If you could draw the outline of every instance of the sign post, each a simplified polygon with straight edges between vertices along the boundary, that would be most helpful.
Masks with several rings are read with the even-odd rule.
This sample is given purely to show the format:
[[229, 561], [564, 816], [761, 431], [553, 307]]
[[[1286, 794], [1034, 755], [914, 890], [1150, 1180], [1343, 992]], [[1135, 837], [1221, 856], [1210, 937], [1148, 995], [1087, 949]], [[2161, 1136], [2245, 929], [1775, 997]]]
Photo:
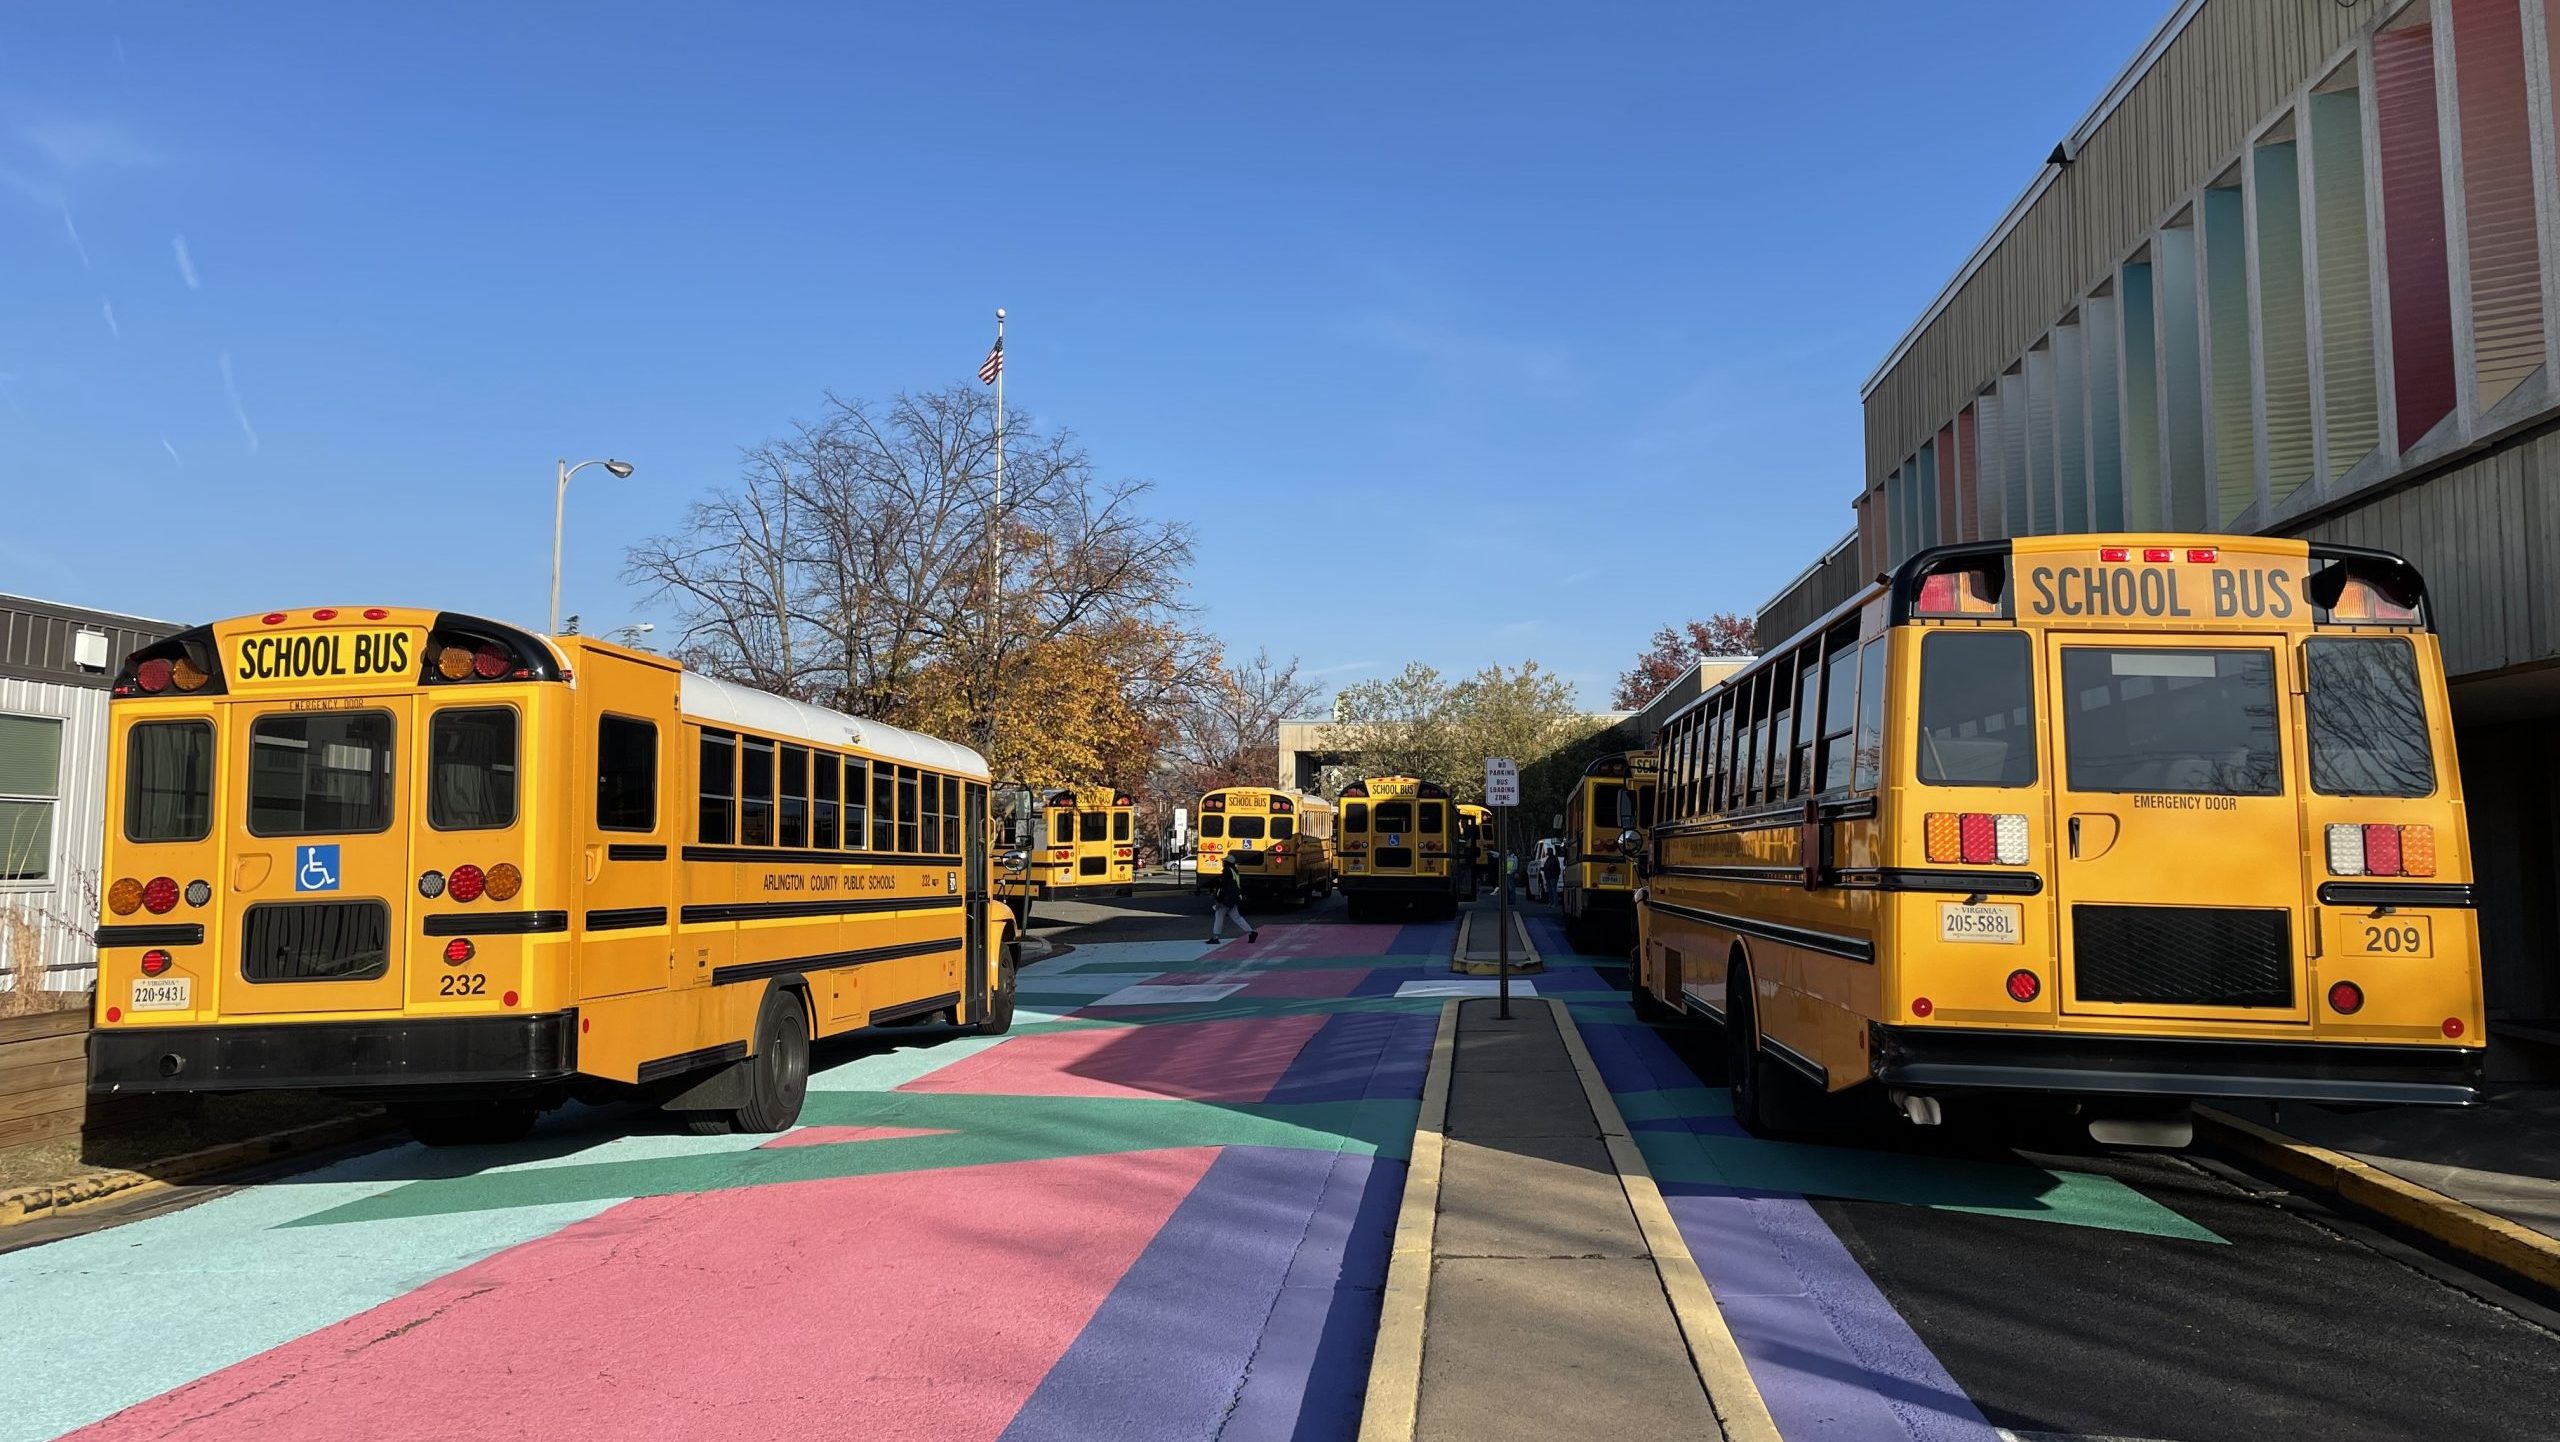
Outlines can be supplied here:
[[1486, 804], [1496, 811], [1498, 899], [1498, 1018], [1510, 1020], [1510, 955], [1512, 870], [1508, 831], [1512, 812], [1518, 804], [1518, 777], [1516, 765], [1511, 758], [1489, 757], [1485, 763]]

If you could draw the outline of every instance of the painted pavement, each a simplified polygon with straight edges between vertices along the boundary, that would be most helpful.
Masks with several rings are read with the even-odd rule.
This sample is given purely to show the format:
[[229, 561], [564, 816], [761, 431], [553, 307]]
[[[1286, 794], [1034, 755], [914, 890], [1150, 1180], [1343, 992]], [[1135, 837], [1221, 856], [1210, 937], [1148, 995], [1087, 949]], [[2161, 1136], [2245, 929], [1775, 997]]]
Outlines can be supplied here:
[[[1335, 1439], [1354, 1435], [1410, 1136], [1453, 938], [1449, 925], [1271, 925], [1260, 943], [1093, 943], [1023, 972], [1017, 1030], [1002, 1039], [919, 1033], [911, 1045], [822, 1048], [801, 1127], [777, 1137], [684, 1138], [647, 1112], [568, 1110], [516, 1147], [437, 1152], [398, 1146], [171, 1214], [0, 1258], [0, 1442], [56, 1436], [330, 1438], [854, 1436], [885, 1439]], [[1753, 1139], [1732, 1124], [1725, 1089], [1704, 1084], [1626, 1004], [1623, 966], [1572, 953], [1551, 916], [1532, 916], [1533, 936], [1550, 961], [1534, 988], [1569, 1004], [1788, 1437], [1982, 1439], [1998, 1436], [1805, 1199], [1846, 1197], [2219, 1247], [2221, 1239], [2123, 1184], [2097, 1174]]]

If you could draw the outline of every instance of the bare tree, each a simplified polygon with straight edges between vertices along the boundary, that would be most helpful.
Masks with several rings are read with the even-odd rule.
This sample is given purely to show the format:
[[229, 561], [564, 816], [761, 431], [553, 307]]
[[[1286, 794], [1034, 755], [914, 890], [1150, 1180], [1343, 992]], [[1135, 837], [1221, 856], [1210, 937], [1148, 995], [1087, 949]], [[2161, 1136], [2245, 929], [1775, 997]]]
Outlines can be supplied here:
[[1278, 664], [1263, 650], [1244, 665], [1215, 667], [1202, 684], [1192, 687], [1181, 710], [1179, 731], [1169, 742], [1165, 756], [1166, 789], [1176, 797], [1195, 797], [1210, 790], [1233, 785], [1270, 785], [1276, 779], [1279, 724], [1310, 706], [1319, 688], [1300, 677], [1296, 657]]
[[[1183, 574], [1193, 552], [1189, 527], [1145, 515], [1146, 482], [1097, 480], [1088, 456], [1069, 432], [1042, 432], [1021, 414], [1006, 416], [1006, 483], [1000, 514], [994, 492], [993, 401], [981, 391], [961, 384], [877, 404], [829, 395], [819, 417], [743, 453], [739, 481], [695, 504], [681, 529], [633, 548], [625, 575], [676, 606], [684, 626], [672, 649], [692, 666], [763, 689], [895, 721], [930, 700], [938, 713], [959, 705], [985, 745], [998, 691], [1042, 648], [1069, 638], [1180, 634]], [[1005, 562], [990, 619], [989, 544], [1000, 528]], [[1143, 694], [1183, 668], [1146, 656]]]

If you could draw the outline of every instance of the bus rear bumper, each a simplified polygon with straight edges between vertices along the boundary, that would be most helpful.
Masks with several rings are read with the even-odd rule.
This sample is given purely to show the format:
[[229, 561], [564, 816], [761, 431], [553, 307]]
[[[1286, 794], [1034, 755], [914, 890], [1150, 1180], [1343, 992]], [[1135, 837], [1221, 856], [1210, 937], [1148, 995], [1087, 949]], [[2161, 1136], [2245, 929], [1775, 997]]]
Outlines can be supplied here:
[[1977, 1090], [2055, 1092], [2172, 1098], [2292, 1100], [2345, 1103], [2467, 1106], [2478, 1102], [2485, 1055], [2483, 1048], [2240, 1040], [2135, 1038], [1918, 1028], [1871, 1024], [1871, 1077], [1891, 1087], [1930, 1092]]
[[342, 1091], [403, 1091], [429, 1088], [502, 1090], [563, 1080], [575, 1073], [576, 1012], [562, 1011], [527, 1015], [316, 1023], [290, 1023], [92, 1031], [88, 1051], [88, 1090], [98, 1094], [303, 1089]]
[[1454, 891], [1457, 883], [1447, 875], [1431, 876], [1346, 874], [1339, 877], [1338, 885], [1345, 893], [1364, 893], [1414, 895], [1445, 895]]

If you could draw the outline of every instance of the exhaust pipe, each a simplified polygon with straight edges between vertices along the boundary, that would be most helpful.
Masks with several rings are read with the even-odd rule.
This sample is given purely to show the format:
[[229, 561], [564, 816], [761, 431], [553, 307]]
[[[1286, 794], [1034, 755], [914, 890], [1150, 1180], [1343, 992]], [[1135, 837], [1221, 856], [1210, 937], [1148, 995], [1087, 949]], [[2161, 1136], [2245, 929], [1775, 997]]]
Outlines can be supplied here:
[[1892, 1102], [1907, 1120], [1919, 1126], [1937, 1126], [1943, 1124], [1943, 1107], [1937, 1097], [1895, 1090], [1889, 1094]]

